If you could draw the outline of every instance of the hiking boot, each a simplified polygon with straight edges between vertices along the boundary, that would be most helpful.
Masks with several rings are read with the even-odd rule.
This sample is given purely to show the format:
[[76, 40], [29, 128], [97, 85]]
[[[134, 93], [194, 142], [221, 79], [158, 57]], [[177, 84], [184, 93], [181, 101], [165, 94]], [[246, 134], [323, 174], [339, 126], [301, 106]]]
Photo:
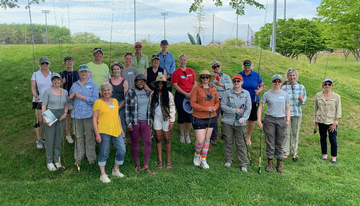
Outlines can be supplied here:
[[185, 143], [185, 135], [180, 135], [180, 141], [181, 143]]
[[185, 134], [185, 141], [188, 145], [189, 143], [190, 145], [191, 141], [189, 134]]
[[277, 161], [277, 165], [276, 168], [278, 173], [284, 174], [283, 165], [283, 161], [278, 159]]
[[41, 139], [37, 139], [36, 141], [37, 149], [43, 149], [44, 147]]
[[268, 164], [266, 168], [266, 172], [271, 173], [273, 172], [273, 159], [268, 159]]
[[209, 165], [207, 163], [206, 159], [202, 159], [201, 161], [201, 165], [203, 168], [204, 169], [209, 169]]
[[195, 166], [199, 166], [200, 154], [198, 155], [195, 153], [194, 157], [193, 162]]

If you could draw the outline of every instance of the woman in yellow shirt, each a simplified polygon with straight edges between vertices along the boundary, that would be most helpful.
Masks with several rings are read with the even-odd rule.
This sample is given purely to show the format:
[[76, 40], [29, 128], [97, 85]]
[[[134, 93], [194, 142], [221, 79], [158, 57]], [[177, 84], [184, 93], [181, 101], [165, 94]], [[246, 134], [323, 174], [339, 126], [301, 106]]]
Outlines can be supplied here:
[[110, 141], [112, 141], [116, 150], [116, 155], [114, 168], [112, 171], [112, 175], [116, 177], [125, 177], [119, 170], [119, 165], [123, 164], [126, 151], [125, 143], [124, 139], [125, 135], [123, 131], [120, 118], [118, 114], [118, 101], [111, 97], [112, 91], [112, 87], [110, 83], [105, 83], [101, 85], [100, 91], [101, 93], [101, 98], [95, 101], [93, 108], [93, 121], [94, 131], [96, 136], [96, 140], [99, 144], [100, 150], [99, 152], [98, 163], [101, 172], [100, 179], [103, 183], [110, 183], [111, 181], [105, 173], [105, 169], [106, 161], [109, 155], [110, 149]]

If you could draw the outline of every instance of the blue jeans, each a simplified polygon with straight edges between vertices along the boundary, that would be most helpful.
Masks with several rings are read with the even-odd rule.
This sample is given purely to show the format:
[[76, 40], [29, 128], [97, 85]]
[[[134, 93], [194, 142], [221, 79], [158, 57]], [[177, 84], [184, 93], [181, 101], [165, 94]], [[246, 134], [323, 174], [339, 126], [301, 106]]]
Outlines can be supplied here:
[[102, 133], [100, 133], [101, 138], [101, 142], [99, 145], [100, 148], [98, 160], [98, 165], [101, 166], [105, 166], [108, 157], [110, 152], [110, 141], [112, 141], [116, 150], [115, 164], [119, 165], [123, 164], [126, 151], [125, 142], [121, 133], [118, 137], [116, 137]]
[[125, 107], [123, 107], [123, 108], [119, 110], [119, 113], [118, 111], [121, 121], [122, 128], [123, 130], [126, 137], [126, 132], [127, 128], [125, 118], [126, 120], [125, 113]]

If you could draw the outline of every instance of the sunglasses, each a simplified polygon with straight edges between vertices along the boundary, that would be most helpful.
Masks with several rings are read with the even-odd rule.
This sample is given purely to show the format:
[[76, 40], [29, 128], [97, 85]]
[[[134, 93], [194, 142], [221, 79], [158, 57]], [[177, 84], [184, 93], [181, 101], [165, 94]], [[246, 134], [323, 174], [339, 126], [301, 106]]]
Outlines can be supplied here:
[[277, 79], [277, 80], [272, 81], [272, 83], [281, 83], [282, 81]]
[[219, 65], [215, 65], [211, 67], [214, 69], [219, 68], [221, 66]]
[[210, 75], [206, 75], [208, 76], [202, 76], [199, 78], [204, 79], [210, 79]]
[[142, 48], [142, 46], [135, 46], [135, 48]]
[[251, 66], [251, 64], [242, 64], [245, 66]]
[[240, 80], [233, 80], [233, 83], [240, 83], [242, 81]]
[[40, 64], [43, 65], [45, 64], [48, 65], [50, 63], [46, 62], [44, 62], [42, 63]]
[[322, 85], [327, 86], [332, 86], [332, 84], [330, 83], [325, 83]]

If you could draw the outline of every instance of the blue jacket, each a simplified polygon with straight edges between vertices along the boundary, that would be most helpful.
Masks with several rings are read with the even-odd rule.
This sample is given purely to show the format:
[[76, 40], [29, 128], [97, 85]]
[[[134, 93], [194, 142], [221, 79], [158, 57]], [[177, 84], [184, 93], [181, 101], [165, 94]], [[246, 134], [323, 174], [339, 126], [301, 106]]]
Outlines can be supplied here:
[[165, 69], [167, 74], [170, 74], [171, 77], [172, 75], [175, 70], [175, 61], [174, 57], [171, 53], [167, 52], [166, 55], [163, 55], [160, 50], [160, 52], [158, 54], [160, 58], [160, 63], [159, 67], [163, 68]]
[[93, 115], [93, 105], [95, 101], [99, 98], [99, 95], [97, 86], [94, 82], [89, 79], [82, 87], [80, 80], [76, 81], [72, 86], [70, 90], [69, 95], [77, 92], [78, 93], [86, 97], [86, 101], [76, 98], [73, 99], [72, 103], [74, 106], [73, 110], [71, 114], [71, 118], [78, 119], [82, 119], [91, 118]]

